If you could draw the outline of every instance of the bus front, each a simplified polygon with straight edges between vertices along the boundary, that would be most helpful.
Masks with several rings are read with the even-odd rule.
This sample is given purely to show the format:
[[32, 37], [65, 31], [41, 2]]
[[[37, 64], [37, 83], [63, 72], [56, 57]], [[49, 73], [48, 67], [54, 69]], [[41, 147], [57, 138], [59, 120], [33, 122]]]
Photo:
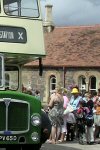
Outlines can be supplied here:
[[[38, 150], [41, 142], [40, 140], [41, 136], [41, 102], [34, 97], [30, 95], [21, 92], [22, 80], [22, 69], [23, 65], [36, 59], [41, 60], [45, 55], [44, 41], [43, 28], [43, 24], [41, 14], [40, 4], [40, 0], [0, 0], [0, 72], [0, 110], [0, 146], [2, 145], [6, 146], [9, 145], [20, 145], [23, 150], [27, 144], [33, 145], [31, 149], [36, 149]], [[17, 147], [15, 146], [14, 149]]]

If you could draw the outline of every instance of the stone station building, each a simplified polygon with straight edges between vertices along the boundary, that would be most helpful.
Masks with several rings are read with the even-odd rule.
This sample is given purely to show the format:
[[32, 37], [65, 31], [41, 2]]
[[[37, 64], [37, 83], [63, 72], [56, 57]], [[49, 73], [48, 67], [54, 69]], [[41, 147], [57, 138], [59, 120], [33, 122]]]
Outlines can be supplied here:
[[39, 76], [39, 65], [38, 61], [32, 62], [28, 64], [24, 67], [23, 74], [23, 82], [25, 86], [28, 85], [27, 81], [30, 81], [31, 87], [34, 89], [39, 89], [41, 92], [41, 96], [43, 100], [43, 102], [47, 102], [49, 96], [52, 91], [55, 87], [58, 84], [69, 89], [73, 84], [77, 84], [79, 87], [81, 92], [82, 91], [88, 91], [93, 90], [91, 91], [97, 90], [100, 86], [100, 25], [96, 25], [94, 26], [89, 26], [67, 27], [55, 27], [54, 31], [49, 33], [45, 33], [45, 37], [46, 57], [42, 60], [43, 68], [43, 72], [42, 76]]

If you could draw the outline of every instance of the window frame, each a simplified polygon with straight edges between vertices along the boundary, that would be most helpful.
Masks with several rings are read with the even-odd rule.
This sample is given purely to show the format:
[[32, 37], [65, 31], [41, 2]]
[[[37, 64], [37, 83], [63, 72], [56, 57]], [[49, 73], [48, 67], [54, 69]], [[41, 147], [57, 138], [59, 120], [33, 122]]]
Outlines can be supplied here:
[[[39, 5], [38, 0], [33, 0], [29, 1], [31, 2], [29, 6], [30, 7], [26, 7], [27, 5], [24, 6], [24, 8], [22, 4], [21, 4], [21, 0], [16, 0], [14, 1], [12, 0], [12, 3], [11, 2], [8, 4], [6, 4], [6, 0], [4, 0], [3, 7], [5, 14], [8, 16], [22, 17], [33, 18], [39, 18], [40, 14], [39, 9]], [[11, 10], [8, 8], [16, 8], [12, 10]], [[28, 14], [28, 11], [30, 13], [31, 11], [31, 14], [27, 15], [26, 14]], [[12, 5], [10, 4], [14, 5], [16, 6], [10, 6], [8, 5]], [[16, 14], [11, 14], [15, 12], [16, 12]], [[36, 13], [38, 15], [33, 15]], [[31, 7], [33, 4], [33, 8]], [[6, 11], [9, 10], [9, 12]], [[24, 11], [25, 12], [25, 16], [24, 13]], [[23, 2], [25, 0], [22, 1]], [[35, 4], [37, 5], [34, 5]]]
[[[89, 77], [89, 91], [96, 91], [96, 77], [93, 75]], [[93, 78], [95, 78], [95, 88], [92, 88], [91, 83], [92, 85], [91, 80]], [[93, 81], [92, 80], [92, 82], [93, 82]]]
[[0, 65], [0, 70], [1, 74], [0, 77], [1, 75], [0, 80], [1, 80], [0, 87], [1, 89], [4, 85], [4, 81], [5, 83], [4, 78], [4, 58], [2, 54], [0, 54], [1, 63], [0, 61], [1, 64]]
[[[49, 87], [50, 87], [50, 90], [49, 93], [50, 93], [50, 95], [52, 94], [53, 91], [55, 90], [57, 84], [57, 80], [55, 75], [51, 75], [49, 79]], [[53, 81], [53, 80], [55, 80]], [[55, 81], [55, 82], [54, 82]], [[54, 87], [55, 87], [55, 88]]]
[[[85, 82], [86, 78], [84, 75], [80, 75], [78, 78], [78, 85], [81, 92], [86, 91], [86, 80]], [[83, 82], [84, 82], [84, 83], [83, 84]]]

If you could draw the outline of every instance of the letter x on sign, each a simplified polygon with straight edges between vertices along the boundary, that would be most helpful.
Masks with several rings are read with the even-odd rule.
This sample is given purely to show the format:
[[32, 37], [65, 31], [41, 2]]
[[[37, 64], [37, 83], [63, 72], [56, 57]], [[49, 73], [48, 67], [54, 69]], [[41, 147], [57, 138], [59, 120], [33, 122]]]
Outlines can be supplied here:
[[23, 40], [23, 32], [18, 32], [19, 37], [17, 38]]

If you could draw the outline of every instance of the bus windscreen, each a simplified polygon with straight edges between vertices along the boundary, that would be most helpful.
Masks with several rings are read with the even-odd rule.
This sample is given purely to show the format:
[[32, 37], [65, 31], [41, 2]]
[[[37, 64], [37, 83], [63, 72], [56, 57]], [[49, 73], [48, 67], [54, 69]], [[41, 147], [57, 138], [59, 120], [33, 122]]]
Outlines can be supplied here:
[[30, 1], [26, 0], [4, 0], [4, 10], [7, 15], [14, 16], [27, 17], [31, 17], [35, 18], [39, 17], [39, 11], [38, 4], [38, 0], [28, 0]]

